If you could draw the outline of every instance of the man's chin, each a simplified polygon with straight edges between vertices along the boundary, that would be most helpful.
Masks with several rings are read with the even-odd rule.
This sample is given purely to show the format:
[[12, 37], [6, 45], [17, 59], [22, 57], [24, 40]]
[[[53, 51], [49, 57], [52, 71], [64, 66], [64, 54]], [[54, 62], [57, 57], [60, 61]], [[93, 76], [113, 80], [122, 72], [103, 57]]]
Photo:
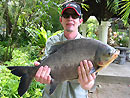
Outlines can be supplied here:
[[73, 30], [69, 29], [65, 30], [68, 32], [73, 32]]

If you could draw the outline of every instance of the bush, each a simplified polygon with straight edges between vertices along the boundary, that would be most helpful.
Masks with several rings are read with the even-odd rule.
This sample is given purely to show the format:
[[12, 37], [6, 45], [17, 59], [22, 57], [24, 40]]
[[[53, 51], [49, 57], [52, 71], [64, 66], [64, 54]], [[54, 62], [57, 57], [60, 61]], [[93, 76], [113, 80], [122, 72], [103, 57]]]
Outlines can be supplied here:
[[[9, 70], [4, 66], [0, 66], [0, 98], [20, 98], [20, 95], [19, 97], [17, 89], [18, 87], [20, 78], [16, 76], [11, 74], [10, 70]], [[31, 85], [29, 89], [22, 98], [28, 98], [26, 97], [33, 98], [40, 98], [42, 95], [42, 91], [44, 87], [44, 85], [39, 83], [40, 82], [37, 82], [33, 80]]]
[[0, 66], [0, 98], [8, 98], [10, 95], [10, 98], [17, 98], [18, 94], [17, 92], [18, 84], [19, 77], [16, 76], [11, 74], [9, 70], [6, 70], [8, 69], [4, 66]]
[[[0, 66], [0, 98], [20, 98], [20, 96], [18, 94], [17, 90], [19, 83], [20, 78], [12, 74], [11, 74], [10, 70], [9, 70], [4, 66]], [[35, 46], [29, 46], [27, 47], [23, 47], [16, 49], [14, 49], [13, 54], [13, 59], [11, 61], [7, 61], [3, 64], [5, 64], [9, 66], [34, 66], [33, 62], [37, 60], [37, 54], [38, 56], [40, 49], [39, 51], [39, 47]], [[29, 89], [24, 95], [22, 98], [41, 98], [42, 94], [42, 91], [44, 87], [44, 85], [39, 83], [34, 80], [33, 80], [31, 85]]]
[[110, 40], [110, 45], [115, 46], [128, 47], [129, 39], [128, 33], [126, 32], [112, 32]]
[[6, 50], [6, 48], [4, 46], [0, 45], [0, 62], [2, 62], [4, 55], [4, 54]]

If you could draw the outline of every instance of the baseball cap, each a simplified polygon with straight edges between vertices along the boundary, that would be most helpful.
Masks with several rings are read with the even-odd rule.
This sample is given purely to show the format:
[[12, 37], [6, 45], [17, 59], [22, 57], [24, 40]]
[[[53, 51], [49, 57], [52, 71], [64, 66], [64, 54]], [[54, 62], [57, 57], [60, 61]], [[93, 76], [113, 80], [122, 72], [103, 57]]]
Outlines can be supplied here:
[[60, 14], [64, 14], [63, 13], [66, 9], [70, 8], [74, 9], [76, 13], [80, 16], [81, 16], [81, 9], [79, 5], [74, 2], [67, 2], [69, 3], [65, 3], [62, 7], [62, 13]]

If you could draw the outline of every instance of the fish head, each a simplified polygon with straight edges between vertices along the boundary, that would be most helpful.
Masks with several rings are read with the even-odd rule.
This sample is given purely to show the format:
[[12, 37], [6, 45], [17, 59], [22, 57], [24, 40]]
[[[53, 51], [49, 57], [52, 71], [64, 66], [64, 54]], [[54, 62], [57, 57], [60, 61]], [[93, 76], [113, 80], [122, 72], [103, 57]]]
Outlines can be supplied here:
[[106, 44], [100, 44], [97, 49], [96, 51], [95, 58], [95, 64], [96, 64], [98, 69], [95, 71], [98, 72], [105, 67], [106, 67], [115, 60], [118, 56], [120, 52], [121, 51], [117, 50], [114, 48]]

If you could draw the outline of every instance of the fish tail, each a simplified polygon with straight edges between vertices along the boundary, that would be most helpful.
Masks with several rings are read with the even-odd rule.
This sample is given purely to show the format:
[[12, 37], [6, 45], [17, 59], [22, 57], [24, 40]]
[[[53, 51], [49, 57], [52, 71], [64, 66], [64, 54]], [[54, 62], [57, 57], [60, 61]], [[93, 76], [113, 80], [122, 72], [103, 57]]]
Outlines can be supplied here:
[[17, 76], [21, 77], [20, 83], [18, 89], [18, 94], [21, 96], [27, 91], [32, 80], [35, 76], [36, 72], [37, 72], [38, 68], [33, 66], [9, 66], [11, 67], [7, 67], [10, 71], [11, 69], [11, 73]]

